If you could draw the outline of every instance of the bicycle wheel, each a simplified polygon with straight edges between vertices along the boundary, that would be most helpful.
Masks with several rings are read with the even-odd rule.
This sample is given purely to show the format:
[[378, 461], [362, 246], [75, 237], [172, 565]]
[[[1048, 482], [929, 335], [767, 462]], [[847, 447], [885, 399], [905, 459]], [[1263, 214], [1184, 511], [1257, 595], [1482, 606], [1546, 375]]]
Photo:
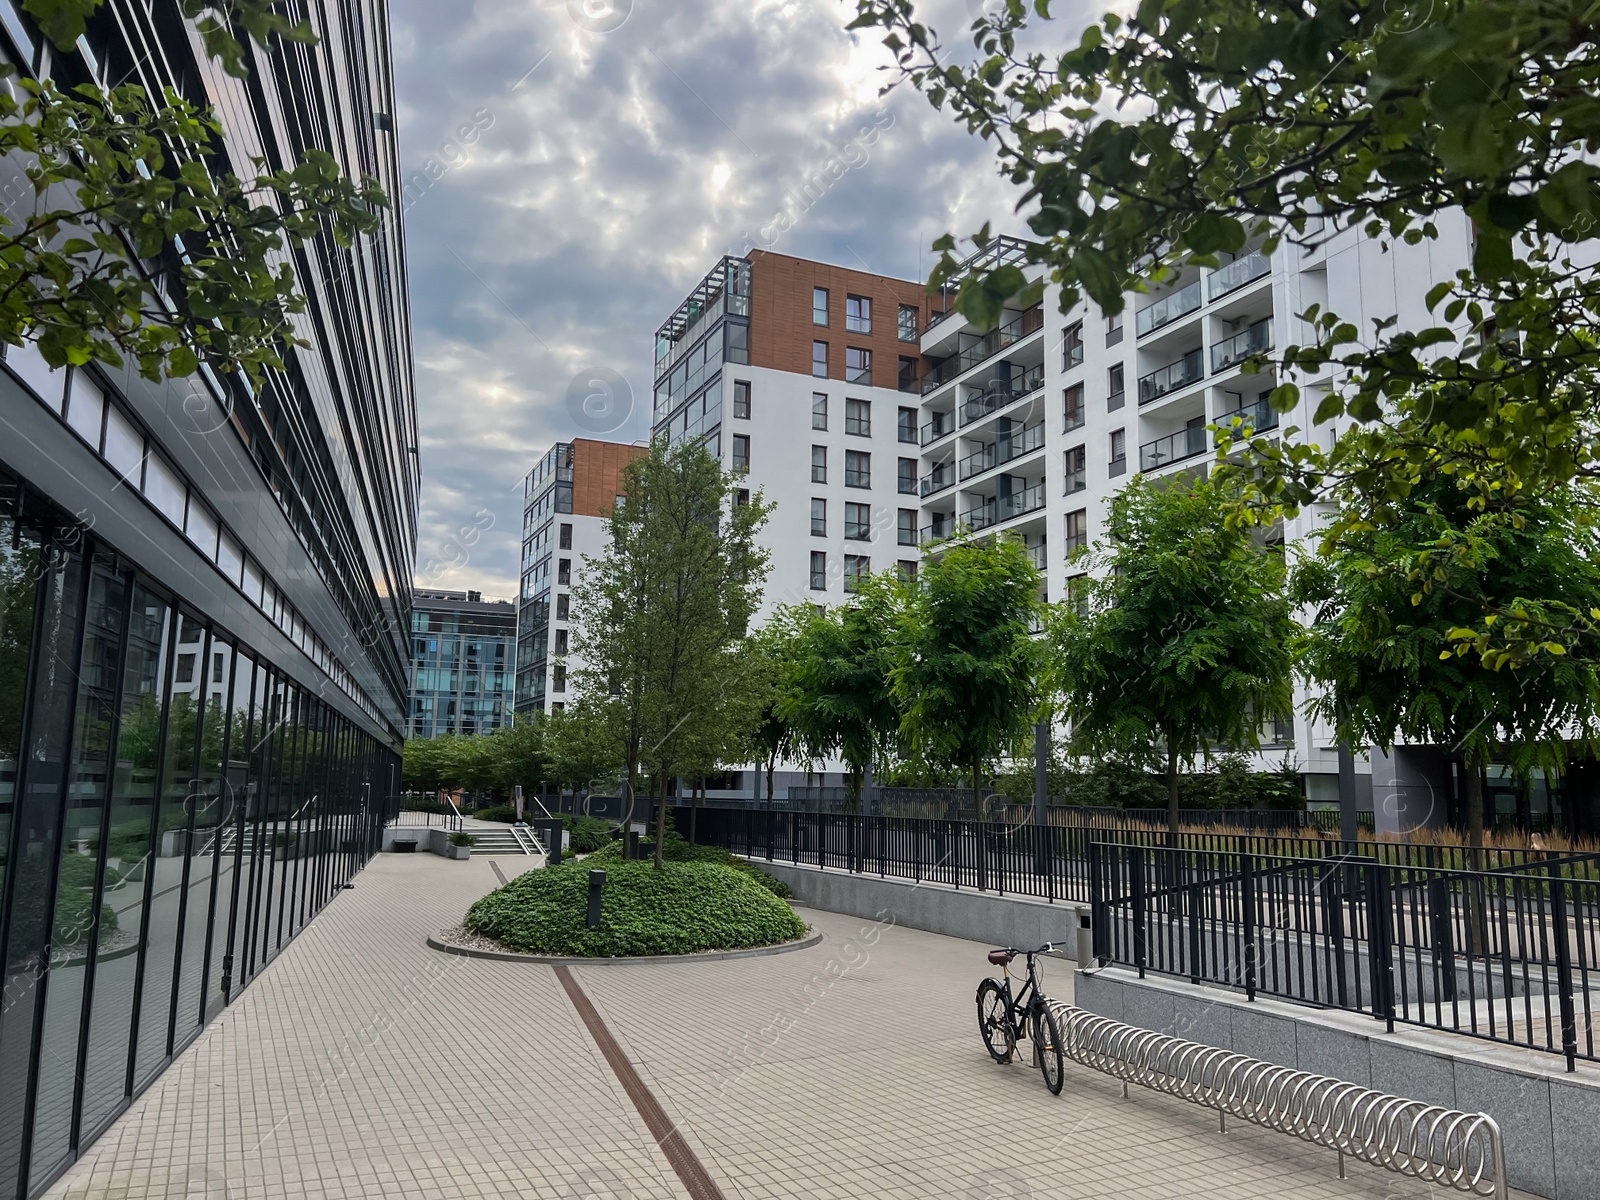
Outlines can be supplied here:
[[1036, 1053], [1045, 1085], [1053, 1095], [1060, 1095], [1064, 1083], [1064, 1061], [1059, 1025], [1055, 1015], [1042, 1003], [1035, 1011], [1032, 1032]]
[[996, 1062], [1007, 1063], [1011, 1061], [1015, 1047], [1015, 1038], [1010, 1019], [1008, 1002], [999, 983], [992, 978], [983, 980], [977, 991], [978, 1014], [980, 1033], [991, 1056]]

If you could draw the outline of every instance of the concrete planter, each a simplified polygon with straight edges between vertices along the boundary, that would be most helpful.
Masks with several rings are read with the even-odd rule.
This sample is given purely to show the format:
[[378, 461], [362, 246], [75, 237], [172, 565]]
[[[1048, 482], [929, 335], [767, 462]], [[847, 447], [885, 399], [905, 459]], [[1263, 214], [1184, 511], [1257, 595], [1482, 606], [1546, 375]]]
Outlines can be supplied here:
[[467, 846], [447, 845], [447, 856], [452, 859], [465, 860], [471, 858], [472, 848]]

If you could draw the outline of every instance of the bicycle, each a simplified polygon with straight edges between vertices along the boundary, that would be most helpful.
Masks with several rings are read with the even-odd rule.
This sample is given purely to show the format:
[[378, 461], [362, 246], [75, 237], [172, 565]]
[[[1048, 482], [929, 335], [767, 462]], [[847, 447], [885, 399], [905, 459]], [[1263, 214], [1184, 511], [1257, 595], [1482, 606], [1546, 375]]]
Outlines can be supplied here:
[[[977, 998], [980, 1033], [992, 1058], [1001, 1064], [1013, 1061], [1017, 1043], [1031, 1032], [1036, 1060], [1046, 1086], [1053, 1095], [1060, 1095], [1064, 1082], [1064, 1059], [1059, 1025], [1042, 992], [1035, 957], [1055, 951], [1054, 943], [1029, 951], [1011, 948], [989, 951], [988, 962], [1003, 968], [1003, 979], [986, 978], [978, 985]], [[1027, 966], [1026, 983], [1013, 995], [1009, 965], [1019, 953], [1025, 955]]]

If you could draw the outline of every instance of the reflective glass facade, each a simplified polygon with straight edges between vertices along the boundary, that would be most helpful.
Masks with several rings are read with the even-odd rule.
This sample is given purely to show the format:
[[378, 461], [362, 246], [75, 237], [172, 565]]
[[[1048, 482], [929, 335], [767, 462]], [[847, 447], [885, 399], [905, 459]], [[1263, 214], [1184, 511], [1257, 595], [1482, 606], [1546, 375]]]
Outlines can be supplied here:
[[[0, 363], [0, 1200], [29, 1196], [48, 1185], [341, 888], [372, 854], [395, 803], [411, 676], [409, 633], [418, 483], [402, 229], [397, 214], [349, 248], [318, 242], [292, 257], [307, 309], [294, 319], [306, 346], [284, 348], [284, 367], [253, 381], [210, 373], [158, 383], [102, 364], [51, 372], [31, 347], [7, 347]], [[78, 53], [54, 54], [14, 0], [0, 0], [0, 53], [22, 73], [73, 84], [135, 82], [156, 96], [169, 86], [214, 105], [228, 130], [225, 156], [240, 177], [293, 164], [315, 145], [399, 197], [385, 5], [358, 0], [311, 14], [319, 42], [251, 53], [251, 78], [235, 80], [203, 56], [174, 4], [110, 0], [94, 11]], [[33, 201], [17, 163], [0, 160], [0, 209]]]
[[445, 734], [482, 734], [512, 723], [517, 610], [511, 602], [484, 602], [477, 593], [417, 591], [412, 618], [413, 688], [408, 736], [425, 738]]

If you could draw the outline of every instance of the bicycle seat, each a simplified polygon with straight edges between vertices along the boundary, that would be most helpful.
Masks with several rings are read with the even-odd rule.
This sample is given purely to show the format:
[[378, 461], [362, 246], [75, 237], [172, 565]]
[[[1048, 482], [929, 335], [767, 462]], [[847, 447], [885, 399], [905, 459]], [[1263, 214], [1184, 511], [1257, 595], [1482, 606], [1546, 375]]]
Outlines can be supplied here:
[[1015, 958], [1015, 952], [1007, 949], [989, 951], [988, 956], [988, 962], [994, 965], [1004, 966], [1008, 965]]

